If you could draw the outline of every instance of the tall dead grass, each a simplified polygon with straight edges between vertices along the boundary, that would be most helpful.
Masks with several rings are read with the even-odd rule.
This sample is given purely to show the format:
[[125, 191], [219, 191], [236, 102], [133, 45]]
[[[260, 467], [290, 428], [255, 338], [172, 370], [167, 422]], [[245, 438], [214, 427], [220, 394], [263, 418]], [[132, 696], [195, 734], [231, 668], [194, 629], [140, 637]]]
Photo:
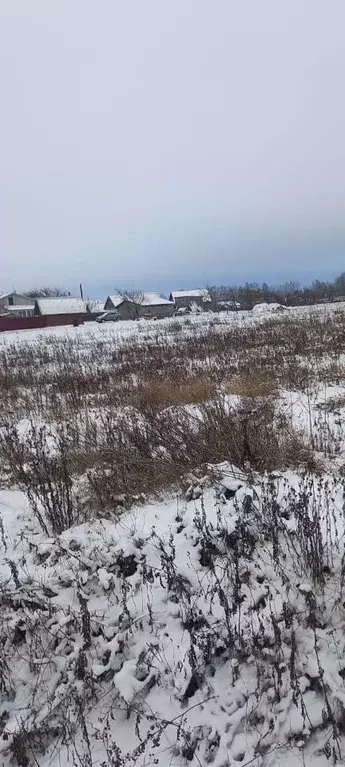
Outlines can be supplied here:
[[53, 420], [58, 409], [69, 413], [81, 412], [90, 407], [120, 407], [150, 400], [169, 404], [190, 403], [212, 396], [212, 387], [227, 386], [234, 394], [249, 387], [255, 397], [259, 384], [263, 395], [274, 379], [277, 386], [287, 389], [305, 389], [320, 377], [324, 381], [326, 355], [329, 375], [339, 379], [344, 375], [339, 356], [345, 352], [344, 317], [341, 313], [325, 317], [313, 316], [275, 318], [257, 325], [226, 324], [191, 327], [180, 322], [183, 332], [160, 331], [155, 338], [145, 336], [120, 342], [112, 335], [100, 341], [99, 336], [51, 339], [43, 334], [39, 344], [4, 345], [0, 350], [0, 418], [10, 410], [19, 417], [40, 414], [47, 420]]
[[[344, 380], [344, 370], [341, 356], [345, 350], [345, 324], [343, 314], [328, 316], [274, 318], [256, 325], [226, 324], [192, 327], [182, 322], [172, 331], [161, 329], [154, 338], [144, 336], [119, 342], [116, 336], [61, 338], [52, 341], [44, 334], [39, 344], [5, 345], [0, 350], [0, 455], [6, 476], [23, 486], [45, 488], [52, 480], [51, 495], [58, 480], [66, 484], [66, 522], [77, 514], [70, 483], [83, 476], [92, 503], [100, 508], [113, 508], [122, 494], [129, 497], [159, 492], [179, 481], [186, 471], [226, 459], [242, 467], [269, 471], [298, 465], [313, 467], [312, 451], [276, 412], [275, 402], [278, 389], [308, 390], [316, 381]], [[42, 422], [49, 425], [53, 436], [59, 425], [60, 443], [55, 454], [63, 456], [63, 473], [59, 461], [53, 466], [49, 454], [44, 453], [44, 461], [39, 461], [38, 439], [24, 445], [19, 433], [17, 443], [13, 436], [22, 417], [31, 418], [33, 430]], [[240, 403], [236, 410], [228, 408], [229, 394], [238, 395]], [[25, 460], [32, 469], [24, 477], [22, 469]], [[37, 474], [40, 465], [48, 470]]]
[[267, 372], [263, 371], [256, 371], [253, 373], [247, 373], [240, 376], [236, 375], [224, 382], [222, 387], [225, 392], [232, 395], [248, 398], [258, 398], [274, 396], [278, 393], [279, 384], [277, 378], [273, 373], [269, 376]]
[[158, 409], [185, 404], [202, 404], [212, 399], [216, 393], [216, 383], [205, 376], [198, 377], [180, 381], [175, 379], [161, 380], [152, 380], [146, 381], [134, 390], [132, 398], [132, 404], [137, 410], [146, 412], [147, 408], [154, 409]]
[[82, 478], [82, 495], [90, 511], [114, 510], [120, 505], [131, 505], [135, 499], [154, 495], [179, 484], [187, 472], [202, 468], [206, 472], [209, 465], [225, 460], [247, 471], [271, 471], [299, 466], [310, 469], [315, 468], [312, 452], [286, 420], [276, 412], [274, 401], [270, 399], [251, 398], [236, 408], [230, 408], [226, 396], [218, 394], [209, 400], [199, 404], [194, 412], [180, 405], [163, 408], [161, 398], [139, 410], [134, 408], [102, 417], [101, 424], [95, 426], [91, 443], [66, 425], [58, 427], [57, 432], [47, 431], [33, 424], [23, 439], [10, 421], [2, 431], [0, 438], [0, 451], [15, 484], [26, 492], [33, 512], [46, 532], [58, 532], [80, 520], [85, 504], [80, 503], [80, 478]]

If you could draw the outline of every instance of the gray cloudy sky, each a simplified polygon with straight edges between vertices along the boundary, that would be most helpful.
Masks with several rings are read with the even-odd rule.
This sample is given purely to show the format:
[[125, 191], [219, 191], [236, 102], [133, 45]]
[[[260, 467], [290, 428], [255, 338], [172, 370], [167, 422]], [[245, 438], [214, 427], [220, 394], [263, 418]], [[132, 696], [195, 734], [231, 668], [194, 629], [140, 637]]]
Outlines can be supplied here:
[[270, 283], [289, 276], [305, 281], [318, 275], [329, 276], [345, 268], [345, 0], [98, 0], [0, 0], [1, 169], [1, 254], [0, 289], [25, 288], [38, 283], [61, 283], [73, 290], [82, 279], [91, 295], [121, 284], [166, 289], [222, 280], [267, 279]]

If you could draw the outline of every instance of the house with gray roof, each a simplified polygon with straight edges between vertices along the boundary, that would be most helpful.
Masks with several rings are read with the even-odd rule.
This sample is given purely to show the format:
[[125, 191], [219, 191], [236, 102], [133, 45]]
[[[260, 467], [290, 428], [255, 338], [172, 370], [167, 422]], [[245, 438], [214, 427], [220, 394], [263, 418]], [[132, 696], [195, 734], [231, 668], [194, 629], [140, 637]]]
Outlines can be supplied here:
[[193, 305], [205, 310], [211, 308], [211, 297], [207, 289], [195, 289], [193, 290], [185, 290], [173, 291], [170, 295], [170, 300], [174, 302], [176, 309], [191, 309]]
[[47, 325], [79, 324], [89, 317], [84, 300], [79, 297], [69, 297], [37, 298], [35, 302], [35, 314], [47, 318]]
[[117, 310], [124, 320], [135, 319], [147, 316], [151, 316], [159, 318], [172, 317], [174, 312], [174, 303], [154, 292], [146, 293], [138, 291], [134, 291], [127, 294], [115, 294], [108, 297], [105, 304], [105, 310]]

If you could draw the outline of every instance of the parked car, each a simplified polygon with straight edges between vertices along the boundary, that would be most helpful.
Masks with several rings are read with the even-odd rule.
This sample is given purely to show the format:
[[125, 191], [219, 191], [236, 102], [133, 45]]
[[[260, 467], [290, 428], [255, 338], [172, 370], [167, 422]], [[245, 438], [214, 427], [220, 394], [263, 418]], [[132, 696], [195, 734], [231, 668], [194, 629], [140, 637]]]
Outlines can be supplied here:
[[101, 315], [100, 315], [96, 318], [96, 322], [100, 323], [107, 322], [116, 322], [120, 320], [121, 320], [121, 316], [118, 311], [111, 310], [113, 311], [107, 311]]

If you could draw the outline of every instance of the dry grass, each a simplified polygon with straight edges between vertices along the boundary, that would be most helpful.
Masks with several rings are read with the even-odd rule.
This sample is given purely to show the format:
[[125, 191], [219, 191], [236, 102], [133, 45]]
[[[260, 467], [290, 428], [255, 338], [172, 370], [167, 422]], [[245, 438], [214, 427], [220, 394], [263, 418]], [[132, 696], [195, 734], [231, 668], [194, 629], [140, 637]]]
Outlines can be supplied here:
[[[59, 426], [59, 443], [57, 453], [63, 460], [67, 493], [69, 483], [83, 476], [91, 507], [114, 508], [120, 495], [133, 496], [159, 492], [180, 481], [183, 474], [198, 467], [226, 460], [246, 469], [273, 470], [302, 465], [316, 468], [310, 448], [275, 411], [278, 389], [310, 390], [315, 383], [345, 380], [341, 356], [345, 351], [345, 329], [344, 314], [322, 317], [276, 318], [256, 325], [222, 324], [192, 327], [185, 322], [172, 323], [172, 332], [160, 325], [155, 337], [147, 337], [144, 330], [138, 337], [117, 341], [116, 336], [94, 337], [76, 335], [74, 339], [44, 337], [40, 345], [7, 345], [0, 349], [0, 425], [2, 429], [0, 452], [7, 482], [9, 474], [14, 482], [29, 483], [33, 493], [36, 485], [44, 493], [46, 480], [60, 473], [59, 463], [51, 471], [49, 455], [44, 454], [44, 461], [38, 461], [37, 439], [34, 434], [30, 445], [22, 436], [16, 442], [12, 432], [22, 417], [31, 418], [34, 430], [38, 422], [50, 425], [49, 441], [54, 440], [54, 429]], [[227, 394], [236, 394], [243, 402], [236, 411], [229, 411]], [[23, 475], [24, 458], [32, 468], [31, 474]], [[185, 405], [199, 405], [194, 415]]]
[[204, 403], [212, 399], [216, 393], [216, 387], [215, 382], [206, 377], [201, 376], [197, 378], [188, 379], [183, 381], [173, 380], [148, 381], [141, 385], [134, 391], [131, 404], [140, 411], [146, 411], [148, 408], [153, 409], [158, 409], [180, 405], [199, 404]]
[[[130, 506], [137, 497], [154, 495], [179, 484], [186, 473], [225, 460], [247, 471], [271, 471], [299, 466], [316, 469], [312, 451], [286, 420], [277, 414], [274, 401], [260, 398], [248, 400], [238, 409], [229, 408], [226, 396], [216, 395], [212, 400], [200, 404], [194, 416], [182, 406], [162, 408], [160, 401], [158, 406], [139, 410], [132, 408], [125, 412], [108, 414], [99, 426], [94, 428], [92, 439], [83, 437], [80, 432], [71, 432], [69, 425], [59, 426], [57, 435], [33, 425], [23, 444], [17, 430], [9, 423], [0, 439], [0, 448], [4, 462], [9, 468], [13, 482], [27, 493], [34, 513], [39, 518], [37, 500], [47, 511], [45, 515], [54, 531], [63, 529], [66, 520], [79, 521], [85, 509], [113, 510], [120, 504]], [[78, 494], [72, 491], [73, 481], [79, 473], [83, 478], [83, 497], [87, 499], [85, 504], [80, 504], [80, 482]], [[54, 444], [53, 456], [47, 443]]]
[[45, 339], [38, 345], [7, 345], [0, 349], [0, 417], [11, 411], [20, 417], [40, 414], [47, 420], [54, 420], [57, 412], [68, 413], [68, 417], [91, 407], [121, 407], [138, 402], [158, 402], [175, 404], [202, 401], [208, 398], [208, 388], [225, 386], [228, 391], [241, 394], [248, 390], [248, 396], [266, 395], [273, 381], [283, 389], [305, 390], [317, 380], [344, 380], [344, 372], [339, 356], [345, 352], [345, 325], [343, 312], [335, 315], [273, 318], [258, 325], [225, 324], [191, 327], [182, 321], [178, 323], [179, 332], [172, 322], [172, 333], [161, 325], [155, 338], [145, 336], [145, 330], [136, 339], [130, 338], [119, 343], [114, 335], [103, 339], [98, 336], [91, 340], [84, 337]]
[[259, 371], [261, 372], [250, 373], [239, 376], [235, 376], [228, 381], [224, 381], [222, 388], [228, 394], [236, 395], [242, 397], [252, 398], [272, 396], [277, 394], [279, 385], [273, 374], [270, 376], [264, 371]]

